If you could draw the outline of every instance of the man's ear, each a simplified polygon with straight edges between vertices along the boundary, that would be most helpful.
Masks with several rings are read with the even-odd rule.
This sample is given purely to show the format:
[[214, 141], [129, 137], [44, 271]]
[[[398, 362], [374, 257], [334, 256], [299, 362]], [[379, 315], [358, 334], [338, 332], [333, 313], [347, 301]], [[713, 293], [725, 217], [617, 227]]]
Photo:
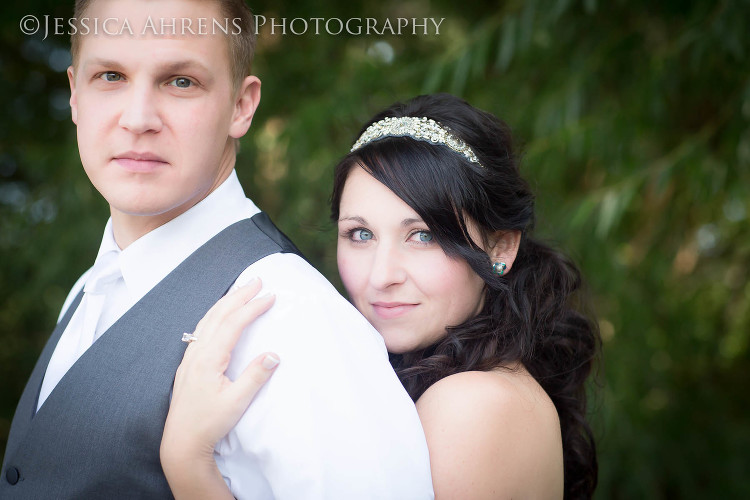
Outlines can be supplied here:
[[259, 104], [260, 98], [261, 81], [256, 77], [251, 75], [246, 77], [243, 81], [238, 91], [235, 104], [235, 108], [230, 129], [230, 136], [236, 139], [240, 138], [246, 134], [251, 124], [255, 112]]
[[488, 254], [492, 263], [500, 262], [506, 265], [505, 270], [503, 274], [507, 274], [511, 270], [519, 249], [521, 238], [521, 232], [517, 230], [509, 231], [497, 231], [489, 236], [489, 245]]
[[75, 85], [74, 67], [72, 65], [67, 68], [67, 74], [71, 91], [71, 96], [69, 101], [71, 109], [71, 116], [73, 123], [77, 125], [77, 101]]

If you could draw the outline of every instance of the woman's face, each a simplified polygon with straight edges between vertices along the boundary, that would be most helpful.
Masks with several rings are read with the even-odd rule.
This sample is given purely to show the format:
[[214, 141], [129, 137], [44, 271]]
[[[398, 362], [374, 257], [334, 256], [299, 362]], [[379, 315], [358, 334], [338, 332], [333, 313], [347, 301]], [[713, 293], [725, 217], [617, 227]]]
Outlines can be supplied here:
[[430, 346], [446, 335], [446, 327], [459, 324], [478, 313], [482, 305], [483, 281], [464, 260], [447, 256], [442, 249], [432, 238], [431, 232], [415, 211], [389, 189], [360, 167], [354, 166], [349, 174], [342, 192], [339, 211], [337, 259], [339, 272], [345, 287], [355, 306], [382, 335], [389, 353], [405, 353]]

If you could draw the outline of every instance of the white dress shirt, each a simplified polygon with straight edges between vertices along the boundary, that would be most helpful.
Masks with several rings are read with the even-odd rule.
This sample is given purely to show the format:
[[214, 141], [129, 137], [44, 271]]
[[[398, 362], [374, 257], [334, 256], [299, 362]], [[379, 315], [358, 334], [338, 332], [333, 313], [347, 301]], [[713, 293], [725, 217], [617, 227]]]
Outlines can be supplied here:
[[[234, 350], [227, 374], [232, 380], [262, 351], [278, 352], [282, 362], [270, 380], [258, 394], [236, 427], [216, 446], [215, 455], [219, 469], [237, 499], [405, 499], [433, 497], [428, 454], [424, 435], [414, 406], [389, 365], [383, 339], [322, 275], [297, 255], [275, 253], [249, 266], [234, 283], [241, 286], [254, 277], [261, 278], [264, 290], [275, 294], [277, 300], [271, 309], [247, 328]], [[84, 312], [76, 311], [57, 346], [91, 343], [190, 254], [229, 225], [253, 216], [260, 211], [245, 195], [234, 171], [224, 183], [193, 208], [120, 250], [115, 243], [110, 219], [93, 270], [102, 259], [117, 259], [122, 276], [110, 284], [93, 340], [81, 339]], [[63, 307], [60, 318], [90, 276], [91, 269], [76, 282]], [[48, 368], [43, 386], [47, 386], [46, 396], [65, 373], [51, 373]]]

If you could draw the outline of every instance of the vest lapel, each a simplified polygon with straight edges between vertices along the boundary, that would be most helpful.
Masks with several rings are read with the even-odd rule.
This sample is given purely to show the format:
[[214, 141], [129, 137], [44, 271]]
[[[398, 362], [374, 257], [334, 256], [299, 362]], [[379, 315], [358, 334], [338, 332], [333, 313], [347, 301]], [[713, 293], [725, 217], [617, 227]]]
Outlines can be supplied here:
[[[165, 387], [167, 398], [170, 391], [175, 370], [182, 358], [186, 345], [181, 339], [182, 333], [194, 330], [198, 322], [215, 302], [224, 295], [240, 273], [247, 267], [248, 263], [278, 251], [279, 247], [270, 240], [257, 238], [258, 229], [249, 218], [227, 228], [197, 250], [159, 283], [99, 337], [65, 374], [37, 413], [37, 418], [47, 411], [58, 413], [57, 405], [75, 401], [75, 394], [89, 389], [92, 384], [110, 386], [129, 385], [132, 375], [126, 375], [133, 365], [148, 365], [151, 372], [148, 377], [168, 381]], [[173, 363], [163, 363], [163, 359], [172, 359]], [[50, 352], [44, 366], [49, 362]]]
[[[16, 436], [24, 436], [35, 414], [42, 382], [49, 362], [56, 346], [62, 334], [66, 328], [83, 297], [83, 290], [81, 290], [71, 303], [60, 322], [58, 323], [40, 355], [23, 392], [12, 421], [12, 427], [18, 430]], [[14, 443], [9, 440], [6, 451], [6, 457], [13, 451]]]

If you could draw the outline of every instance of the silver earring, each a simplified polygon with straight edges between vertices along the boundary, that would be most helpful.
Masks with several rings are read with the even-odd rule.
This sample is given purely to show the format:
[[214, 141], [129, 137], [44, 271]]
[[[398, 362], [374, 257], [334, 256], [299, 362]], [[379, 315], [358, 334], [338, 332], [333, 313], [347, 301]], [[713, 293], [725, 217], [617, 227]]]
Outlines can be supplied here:
[[505, 271], [507, 267], [505, 263], [501, 262], [495, 262], [492, 267], [492, 271], [493, 273], [498, 275], [499, 276], [503, 276]]

